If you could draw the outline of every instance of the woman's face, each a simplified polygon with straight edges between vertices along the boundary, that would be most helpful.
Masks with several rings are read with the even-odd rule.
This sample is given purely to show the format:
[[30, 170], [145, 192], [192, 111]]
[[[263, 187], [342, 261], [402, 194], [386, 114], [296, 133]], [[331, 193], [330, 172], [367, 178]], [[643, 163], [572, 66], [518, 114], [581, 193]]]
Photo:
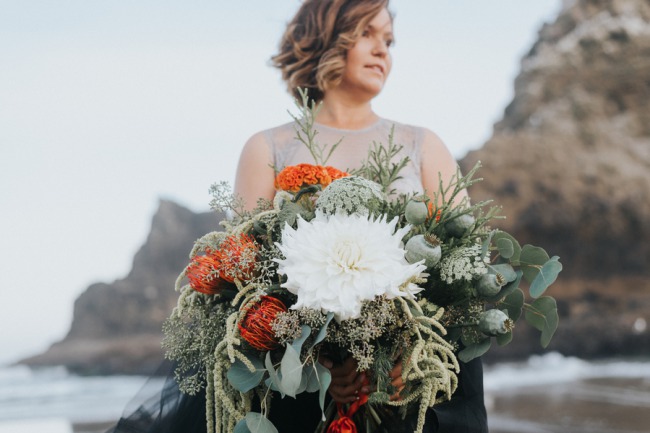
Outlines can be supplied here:
[[392, 18], [385, 8], [372, 19], [352, 48], [347, 51], [346, 63], [340, 87], [347, 91], [367, 94], [371, 97], [376, 96], [382, 89], [391, 69], [392, 61], [389, 50], [393, 40]]

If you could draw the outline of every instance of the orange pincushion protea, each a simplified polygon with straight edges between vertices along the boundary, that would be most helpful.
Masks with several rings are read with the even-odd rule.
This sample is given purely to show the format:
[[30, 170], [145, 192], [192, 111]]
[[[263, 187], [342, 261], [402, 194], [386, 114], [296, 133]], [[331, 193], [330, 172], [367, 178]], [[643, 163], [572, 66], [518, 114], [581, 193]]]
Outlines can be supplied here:
[[251, 278], [253, 274], [256, 262], [258, 247], [253, 237], [245, 234], [229, 236], [220, 244], [219, 255], [220, 261], [219, 274], [221, 278], [229, 282], [234, 282], [235, 279], [243, 280], [247, 280]]
[[205, 294], [212, 295], [219, 293], [225, 282], [233, 283], [236, 278], [243, 281], [251, 278], [254, 271], [258, 248], [254, 240], [251, 236], [243, 234], [238, 236], [230, 236], [223, 241], [218, 250], [207, 250], [204, 256], [195, 256], [185, 272], [190, 284], [193, 289]]
[[208, 251], [206, 255], [202, 256], [196, 256], [187, 268], [186, 273], [188, 279], [191, 287], [195, 290], [205, 294], [211, 295], [219, 293], [224, 281], [218, 277], [218, 269], [220, 262], [217, 254], [213, 251]]
[[348, 176], [348, 174], [333, 167], [307, 164], [299, 164], [297, 165], [285, 167], [276, 177], [275, 184], [276, 189], [292, 192], [298, 192], [302, 187], [312, 185], [320, 185], [325, 187], [335, 180], [342, 177]]
[[254, 349], [262, 351], [269, 351], [279, 347], [279, 343], [272, 328], [272, 323], [280, 312], [286, 312], [287, 308], [281, 300], [268, 296], [262, 296], [260, 301], [251, 306], [245, 314], [244, 318], [238, 326], [242, 338], [250, 344]]

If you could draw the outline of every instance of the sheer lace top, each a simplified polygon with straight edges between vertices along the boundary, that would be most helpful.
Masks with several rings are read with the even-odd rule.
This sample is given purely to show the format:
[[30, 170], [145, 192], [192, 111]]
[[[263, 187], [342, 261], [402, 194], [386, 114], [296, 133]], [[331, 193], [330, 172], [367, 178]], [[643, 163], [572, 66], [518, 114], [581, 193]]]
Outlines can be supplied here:
[[[421, 146], [424, 135], [424, 129], [418, 127], [402, 124], [381, 118], [371, 126], [360, 130], [343, 130], [319, 124], [315, 125], [317, 143], [331, 145], [342, 140], [326, 164], [342, 170], [358, 169], [367, 158], [368, 151], [374, 142], [383, 145], [388, 145], [390, 130], [394, 127], [393, 143], [404, 146], [394, 159], [394, 163], [407, 156], [410, 160], [400, 173], [402, 178], [393, 183], [392, 187], [398, 192], [405, 193], [423, 193], [420, 165], [421, 161]], [[264, 135], [271, 149], [276, 169], [280, 170], [287, 166], [302, 163], [315, 163], [307, 147], [296, 138], [296, 124], [292, 122], [264, 131]]]

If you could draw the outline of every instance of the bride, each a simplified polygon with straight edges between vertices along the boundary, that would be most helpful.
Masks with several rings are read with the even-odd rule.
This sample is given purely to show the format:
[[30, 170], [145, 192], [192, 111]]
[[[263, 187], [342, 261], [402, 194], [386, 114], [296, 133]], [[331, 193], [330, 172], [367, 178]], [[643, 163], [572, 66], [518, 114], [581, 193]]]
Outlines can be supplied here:
[[[442, 141], [430, 130], [384, 119], [372, 110], [371, 102], [381, 92], [391, 71], [392, 61], [390, 50], [393, 40], [393, 18], [388, 9], [388, 0], [305, 0], [289, 24], [281, 41], [279, 53], [272, 58], [273, 64], [280, 70], [290, 92], [298, 97], [297, 88], [306, 89], [310, 98], [320, 104], [315, 126], [319, 142], [332, 144], [342, 140], [328, 161], [328, 165], [346, 170], [359, 168], [367, 156], [369, 147], [373, 142], [386, 144], [389, 134], [393, 129], [393, 142], [403, 146], [397, 158], [409, 157], [409, 161], [392, 187], [398, 192], [431, 194], [438, 189], [439, 178], [448, 183], [457, 170], [457, 164]], [[235, 191], [244, 201], [247, 208], [252, 209], [260, 198], [272, 199], [275, 193], [274, 181], [277, 169], [301, 163], [315, 163], [306, 146], [296, 139], [293, 122], [253, 134], [243, 148], [237, 170]], [[486, 413], [483, 400], [483, 376], [480, 358], [461, 365], [459, 387], [451, 400], [428, 410], [424, 432], [464, 433], [487, 432]], [[149, 407], [143, 406], [132, 416], [122, 420], [112, 432], [205, 432], [205, 396], [192, 397], [181, 394], [170, 379], [162, 394]], [[280, 433], [314, 431], [322, 415], [315, 394], [300, 394], [297, 399], [274, 399], [270, 418]], [[353, 358], [340, 365], [325, 358], [320, 362], [331, 371], [332, 381], [328, 391], [331, 399], [342, 404], [355, 401], [360, 393], [371, 393], [363, 373], [358, 373]], [[387, 432], [413, 431], [413, 420], [403, 420], [395, 414], [394, 420], [385, 420], [381, 427]], [[392, 383], [398, 390], [403, 388], [399, 361], [391, 372]], [[400, 399], [399, 390], [391, 399]]]

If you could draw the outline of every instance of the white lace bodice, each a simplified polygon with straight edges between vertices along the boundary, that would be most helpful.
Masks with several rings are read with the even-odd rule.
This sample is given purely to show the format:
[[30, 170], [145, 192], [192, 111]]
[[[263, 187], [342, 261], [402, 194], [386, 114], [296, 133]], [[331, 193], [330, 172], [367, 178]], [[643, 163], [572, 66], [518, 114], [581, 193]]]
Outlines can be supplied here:
[[[342, 170], [358, 169], [367, 158], [369, 149], [373, 142], [387, 145], [391, 129], [394, 125], [393, 143], [404, 147], [395, 158], [395, 163], [407, 155], [410, 161], [400, 173], [402, 178], [397, 180], [392, 186], [399, 192], [406, 193], [423, 193], [423, 188], [421, 178], [421, 146], [424, 135], [423, 128], [402, 124], [384, 119], [380, 119], [372, 125], [362, 130], [344, 130], [316, 124], [314, 129], [318, 131], [316, 138], [317, 143], [331, 145], [342, 139], [340, 144], [328, 160], [326, 164]], [[308, 163], [315, 164], [314, 160], [306, 146], [296, 138], [295, 123], [291, 122], [268, 130], [263, 132], [272, 152], [275, 167], [279, 170], [287, 166], [302, 163]]]

